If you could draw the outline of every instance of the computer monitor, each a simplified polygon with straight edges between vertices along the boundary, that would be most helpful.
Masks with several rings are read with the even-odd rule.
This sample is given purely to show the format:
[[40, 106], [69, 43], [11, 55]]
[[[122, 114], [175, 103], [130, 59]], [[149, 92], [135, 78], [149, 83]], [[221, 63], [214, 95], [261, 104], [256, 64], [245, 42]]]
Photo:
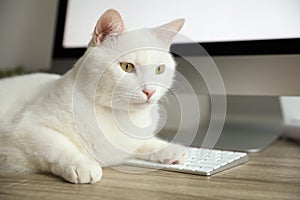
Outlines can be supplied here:
[[[176, 18], [185, 18], [186, 22], [181, 32], [192, 40], [202, 45], [215, 62], [222, 76], [227, 94], [227, 117], [223, 133], [215, 147], [237, 150], [259, 151], [277, 138], [281, 129], [281, 113], [279, 105], [278, 96], [291, 96], [300, 95], [300, 14], [300, 0], [246, 0], [242, 1], [234, 0], [221, 1], [215, 0], [191, 0], [181, 1], [163, 0], [142, 1], [138, 0], [124, 1], [112, 0], [108, 1], [100, 0], [60, 0], [58, 15], [54, 53], [54, 71], [63, 72], [72, 66], [73, 62], [82, 55], [90, 39], [95, 22], [104, 11], [110, 8], [116, 9], [121, 12], [125, 22], [138, 28], [153, 27], [167, 22]], [[201, 116], [204, 116], [199, 131], [204, 133], [207, 128], [207, 121], [214, 120], [209, 118], [210, 105], [210, 99], [205, 92], [199, 92]], [[190, 77], [191, 83], [201, 91], [206, 91], [205, 85], [200, 78], [190, 76], [189, 64], [179, 56], [174, 58], [178, 61], [178, 70]], [[180, 49], [190, 60], [197, 59], [198, 53], [193, 44], [183, 41], [175, 41], [171, 48], [172, 50]], [[202, 137], [200, 133], [199, 137], [195, 139], [194, 146], [200, 146]], [[168, 125], [172, 130], [172, 123], [179, 119], [171, 119]]]

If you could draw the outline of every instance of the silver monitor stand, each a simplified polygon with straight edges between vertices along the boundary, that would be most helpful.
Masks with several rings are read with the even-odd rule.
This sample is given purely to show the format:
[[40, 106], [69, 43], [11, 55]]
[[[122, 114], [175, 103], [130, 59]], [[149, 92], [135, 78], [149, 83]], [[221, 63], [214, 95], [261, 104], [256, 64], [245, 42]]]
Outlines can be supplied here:
[[[282, 132], [283, 126], [282, 127], [283, 120], [279, 100], [279, 96], [292, 94], [297, 95], [299, 90], [299, 79], [294, 75], [299, 73], [300, 56], [275, 56], [271, 55], [269, 56], [221, 56], [213, 58], [223, 78], [227, 94], [227, 111], [225, 125], [222, 133], [214, 148], [244, 151], [251, 152], [258, 152], [266, 147], [279, 137]], [[187, 78], [199, 96], [203, 97], [199, 99], [200, 113], [200, 124], [198, 132], [192, 144], [194, 146], [201, 147], [208, 127], [209, 120], [218, 120], [216, 119], [210, 119], [210, 101], [206, 83], [201, 75], [196, 72], [193, 66], [185, 60], [180, 58], [176, 58], [177, 64], [177, 70]], [[176, 105], [171, 98], [166, 110], [172, 112], [168, 117], [171, 123], [167, 124], [170, 129], [164, 131], [163, 137], [169, 140], [172, 136], [171, 132], [177, 131], [174, 125], [180, 123], [180, 119], [174, 119], [176, 114], [181, 112], [175, 109], [181, 105]], [[183, 136], [178, 142], [185, 144], [189, 144]], [[189, 57], [194, 62], [198, 62], [199, 57]], [[281, 77], [280, 81], [275, 77]]]
[[[225, 124], [222, 132], [216, 144], [216, 145], [212, 148], [251, 152], [258, 152], [264, 149], [278, 138], [282, 132], [282, 123], [283, 123], [279, 101], [279, 97], [269, 96], [227, 96], [227, 112]], [[199, 127], [198, 132], [191, 145], [197, 147], [202, 147], [202, 144], [206, 135], [209, 120], [205, 123], [201, 123]], [[176, 134], [176, 130], [171, 131], [166, 129], [160, 133], [160, 137], [161, 137], [167, 140], [172, 140]], [[188, 145], [190, 145], [187, 140], [189, 132], [188, 132], [172, 141]], [[167, 105], [174, 109], [178, 106], [175, 106], [171, 98]], [[206, 101], [206, 107], [209, 101]], [[174, 121], [169, 123], [175, 124]], [[174, 116], [174, 113], [170, 114]], [[203, 108], [205, 108], [204, 104]]]
[[219, 149], [225, 149], [252, 152], [258, 152], [264, 149], [278, 138], [282, 132], [282, 122], [283, 124], [280, 105], [278, 97], [249, 96], [228, 96], [227, 101], [227, 117], [223, 131], [215, 147]]

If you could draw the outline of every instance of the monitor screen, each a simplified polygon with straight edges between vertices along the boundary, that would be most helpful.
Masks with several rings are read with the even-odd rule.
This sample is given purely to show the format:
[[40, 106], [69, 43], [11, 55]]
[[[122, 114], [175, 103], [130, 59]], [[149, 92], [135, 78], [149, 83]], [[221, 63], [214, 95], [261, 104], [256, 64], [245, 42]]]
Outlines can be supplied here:
[[175, 1], [167, 0], [161, 1], [157, 0], [147, 1], [135, 0], [127, 1], [109, 0], [111, 1], [97, 0], [60, 0], [54, 54], [55, 58], [75, 57], [77, 58], [82, 55], [90, 39], [96, 22], [102, 13], [109, 8], [113, 8], [120, 11], [128, 29], [135, 29], [151, 27], [155, 27], [174, 19], [179, 18], [185, 18], [186, 22], [180, 33], [187, 37], [189, 41], [184, 41], [183, 37], [173, 43], [172, 48], [179, 48], [188, 55], [194, 56], [199, 54], [190, 43], [191, 40], [201, 44], [210, 55], [254, 55], [277, 54], [300, 54], [300, 11], [300, 1], [296, 0], [243, 0], [245, 1], [233, 0], [222, 1], [214, 0], [197, 0]]
[[[132, 29], [151, 27], [155, 27], [177, 18], [182, 18], [186, 19], [186, 23], [180, 33], [194, 41], [202, 43], [213, 42], [236, 41], [282, 39], [300, 38], [300, 0], [228, 0], [224, 1], [216, 0], [187, 0], [183, 1], [163, 0], [153, 0], [149, 1], [133, 0], [127, 1], [111, 0], [107, 1], [95, 0], [69, 0], [67, 7], [65, 28], [63, 39], [63, 46], [67, 48], [72, 48], [85, 47], [91, 38], [92, 32], [96, 22], [100, 15], [110, 8], [117, 9], [121, 14], [127, 26]], [[174, 43], [188, 43], [182, 39], [178, 41], [174, 41]]]

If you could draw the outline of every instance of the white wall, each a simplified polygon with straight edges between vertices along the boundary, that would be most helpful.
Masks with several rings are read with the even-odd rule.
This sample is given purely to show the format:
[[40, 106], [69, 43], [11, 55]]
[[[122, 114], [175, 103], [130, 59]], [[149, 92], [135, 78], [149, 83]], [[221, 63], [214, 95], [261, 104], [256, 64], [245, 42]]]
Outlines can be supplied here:
[[52, 48], [54, 37], [56, 14], [56, 9], [58, 5], [58, 0], [0, 0], [0, 68], [13, 68], [19, 66], [23, 67], [27, 71], [34, 71], [42, 69], [49, 69], [51, 65], [52, 52]]
[[280, 100], [283, 113], [284, 121], [284, 136], [297, 140], [299, 143], [300, 141], [300, 97], [281, 97]]
[[285, 96], [287, 97], [282, 97], [280, 98], [284, 119], [284, 123], [287, 125], [291, 125], [296, 126], [296, 125], [300, 127], [300, 99], [299, 97]]

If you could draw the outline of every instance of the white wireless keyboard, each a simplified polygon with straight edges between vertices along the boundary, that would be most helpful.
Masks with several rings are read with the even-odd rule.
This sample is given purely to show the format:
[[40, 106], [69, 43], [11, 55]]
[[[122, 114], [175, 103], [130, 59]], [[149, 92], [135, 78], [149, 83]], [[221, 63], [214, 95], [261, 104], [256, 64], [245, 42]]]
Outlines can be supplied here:
[[247, 161], [248, 157], [247, 153], [230, 151], [212, 149], [212, 150], [190, 147], [187, 149], [188, 153], [188, 158], [186, 162], [181, 164], [163, 164], [150, 161], [141, 160], [137, 159], [130, 159], [125, 162], [125, 165], [154, 169], [159, 169], [187, 173], [203, 175], [209, 176], [221, 171], [228, 169], [243, 163]]

